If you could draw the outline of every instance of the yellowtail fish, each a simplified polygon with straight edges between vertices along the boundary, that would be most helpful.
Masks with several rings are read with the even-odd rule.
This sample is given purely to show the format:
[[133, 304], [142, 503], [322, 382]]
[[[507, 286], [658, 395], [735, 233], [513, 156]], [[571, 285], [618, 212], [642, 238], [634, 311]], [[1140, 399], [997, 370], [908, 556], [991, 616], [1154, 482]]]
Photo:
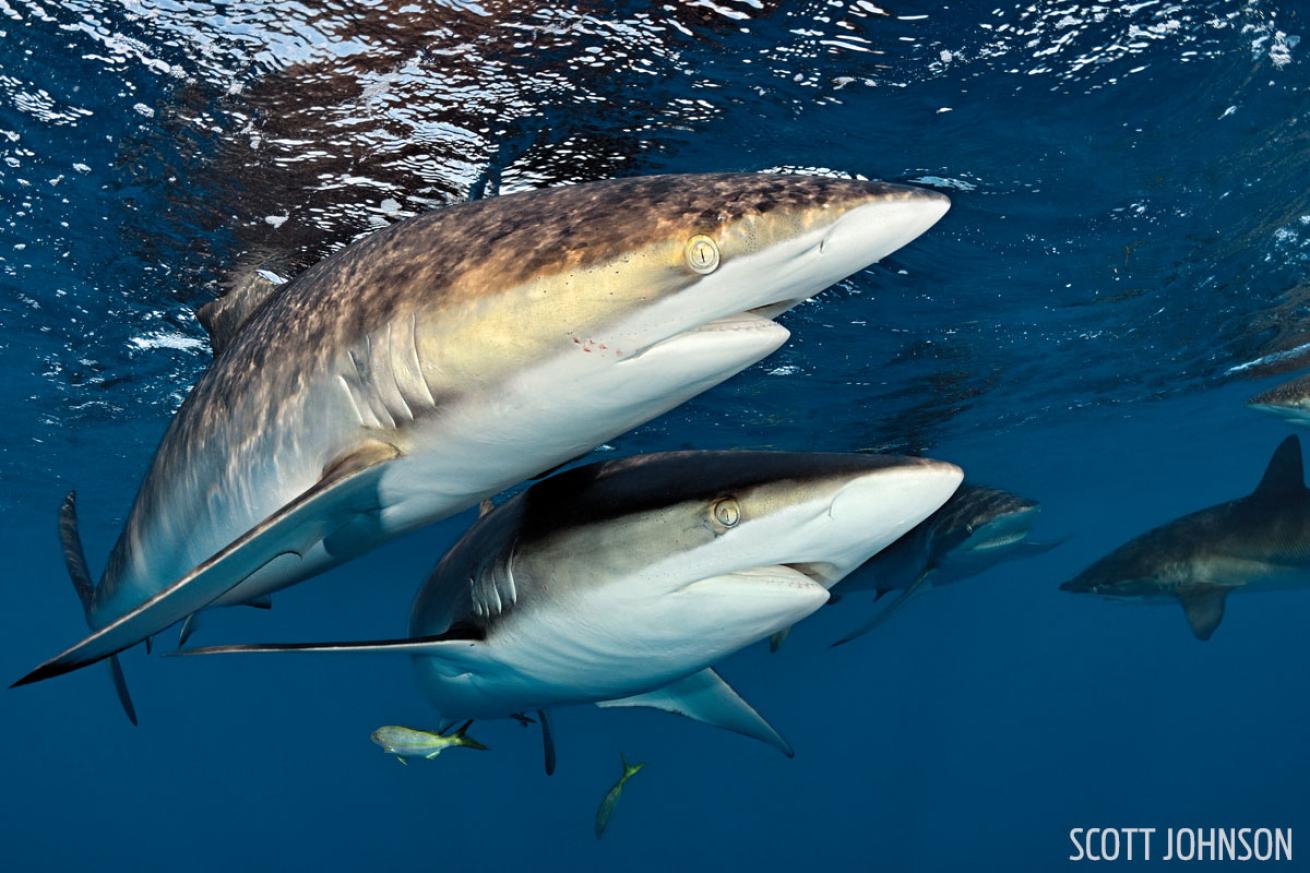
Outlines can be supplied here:
[[480, 750], [487, 750], [486, 746], [468, 736], [466, 732], [472, 721], [466, 722], [452, 734], [446, 734], [393, 725], [381, 726], [372, 733], [371, 739], [387, 753], [395, 755], [402, 764], [407, 757], [421, 757], [428, 760], [434, 759], [445, 749], [455, 747], [465, 747]]
[[621, 796], [623, 789], [628, 781], [646, 765], [642, 763], [629, 765], [625, 756], [621, 754], [622, 775], [616, 784], [610, 789], [602, 800], [597, 811], [595, 821], [595, 832], [598, 839], [602, 837], [614, 810]]

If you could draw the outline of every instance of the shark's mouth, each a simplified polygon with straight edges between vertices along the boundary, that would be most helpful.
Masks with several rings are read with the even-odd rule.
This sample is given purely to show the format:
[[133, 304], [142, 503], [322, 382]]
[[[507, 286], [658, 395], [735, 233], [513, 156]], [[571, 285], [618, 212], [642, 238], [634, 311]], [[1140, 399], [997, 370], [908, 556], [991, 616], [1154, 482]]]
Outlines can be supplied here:
[[987, 552], [1001, 549], [1019, 543], [1026, 539], [1029, 533], [1027, 529], [1003, 531], [994, 536], [982, 541], [971, 547], [971, 551], [978, 552]]
[[[800, 585], [808, 587], [819, 580], [786, 564], [776, 564], [772, 565], [761, 565], [728, 572], [709, 578], [717, 580], [728, 579], [735, 579], [743, 581], [776, 583], [791, 586]], [[697, 579], [685, 586], [690, 588], [707, 581], [706, 579]]]
[[783, 300], [748, 310], [737, 317], [752, 315], [771, 320], [803, 302], [808, 297], [801, 297]]
[[823, 562], [808, 562], [806, 563], [790, 563], [783, 566], [798, 572], [826, 589], [830, 589], [841, 577], [838, 569], [834, 564]]
[[[731, 346], [765, 344], [780, 345], [790, 335], [787, 330], [762, 313], [775, 307], [771, 306], [745, 311], [715, 319], [657, 341], [624, 358], [625, 363], [641, 360], [646, 357], [667, 352], [693, 353], [713, 345]], [[788, 309], [791, 304], [775, 304]]]

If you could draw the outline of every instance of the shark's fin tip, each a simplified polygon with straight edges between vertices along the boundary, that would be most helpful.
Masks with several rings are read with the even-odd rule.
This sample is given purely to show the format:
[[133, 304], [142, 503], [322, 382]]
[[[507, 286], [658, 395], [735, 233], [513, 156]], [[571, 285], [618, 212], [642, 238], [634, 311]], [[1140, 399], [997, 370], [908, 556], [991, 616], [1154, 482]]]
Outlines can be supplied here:
[[1289, 435], [1276, 448], [1253, 495], [1276, 498], [1305, 492], [1303, 461], [1299, 436]]

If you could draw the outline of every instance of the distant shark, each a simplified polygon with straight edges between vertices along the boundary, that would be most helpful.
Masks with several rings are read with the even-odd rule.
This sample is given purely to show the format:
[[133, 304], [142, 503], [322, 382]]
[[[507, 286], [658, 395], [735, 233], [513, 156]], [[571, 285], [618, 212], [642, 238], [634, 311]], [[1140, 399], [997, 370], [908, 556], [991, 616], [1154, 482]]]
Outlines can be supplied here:
[[[638, 456], [575, 468], [533, 486], [482, 517], [447, 553], [416, 597], [407, 639], [374, 642], [219, 646], [182, 654], [245, 652], [386, 652], [412, 656], [425, 694], [448, 720], [504, 718], [535, 710], [548, 731], [547, 708], [572, 704], [655, 707], [754, 737], [791, 754], [791, 746], [712, 670], [711, 664], [809, 615], [828, 600], [828, 589], [947, 501], [963, 476], [957, 466], [937, 461], [869, 455], [750, 452], [676, 452]], [[547, 771], [555, 758], [547, 738]]]
[[1115, 598], [1174, 599], [1181, 603], [1195, 637], [1208, 641], [1222, 620], [1227, 597], [1231, 592], [1310, 587], [1310, 491], [1305, 487], [1301, 447], [1297, 436], [1290, 436], [1278, 446], [1256, 490], [1248, 496], [1187, 515], [1127, 542], [1061, 586], [1061, 590]]
[[1249, 400], [1247, 405], [1256, 410], [1277, 416], [1291, 423], [1310, 427], [1310, 373], [1264, 391]]
[[966, 483], [960, 487], [947, 503], [889, 547], [875, 555], [841, 583], [839, 591], [843, 598], [855, 591], [875, 591], [877, 600], [894, 591], [900, 592], [896, 599], [834, 645], [848, 643], [881, 625], [913, 597], [925, 590], [951, 584], [981, 573], [1005, 561], [1041, 554], [1054, 548], [1060, 543], [1037, 543], [1026, 540], [1040, 507], [1036, 502], [1007, 492]]
[[[92, 586], [79, 539], [71, 494], [60, 516], [65, 555], [93, 634], [19, 679], [16, 686], [57, 676], [109, 657], [208, 606], [266, 602], [267, 595], [363, 553], [388, 539], [476, 504], [482, 498], [571, 459], [707, 390], [775, 350], [789, 335], [773, 317], [906, 244], [935, 223], [950, 205], [941, 194], [903, 186], [814, 176], [722, 174], [642, 177], [522, 193], [462, 204], [400, 222], [325, 259], [285, 286], [251, 283], [201, 310], [216, 356], [171, 421], [98, 586]], [[111, 664], [121, 699], [131, 715], [121, 670]]]

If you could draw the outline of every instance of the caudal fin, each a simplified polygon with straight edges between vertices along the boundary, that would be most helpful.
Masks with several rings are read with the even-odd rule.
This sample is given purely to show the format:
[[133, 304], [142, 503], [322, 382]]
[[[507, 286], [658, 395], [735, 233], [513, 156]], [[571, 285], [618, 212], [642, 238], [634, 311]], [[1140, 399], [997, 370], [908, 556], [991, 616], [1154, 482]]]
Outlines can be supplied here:
[[[84, 616], [90, 627], [90, 615], [93, 601], [94, 589], [88, 569], [78, 529], [76, 510], [76, 491], [70, 491], [60, 506], [58, 532], [68, 573], [83, 608]], [[119, 701], [128, 719], [134, 726], [138, 724], [136, 712], [128, 690], [122, 669], [117, 657], [113, 656], [107, 662]]]

